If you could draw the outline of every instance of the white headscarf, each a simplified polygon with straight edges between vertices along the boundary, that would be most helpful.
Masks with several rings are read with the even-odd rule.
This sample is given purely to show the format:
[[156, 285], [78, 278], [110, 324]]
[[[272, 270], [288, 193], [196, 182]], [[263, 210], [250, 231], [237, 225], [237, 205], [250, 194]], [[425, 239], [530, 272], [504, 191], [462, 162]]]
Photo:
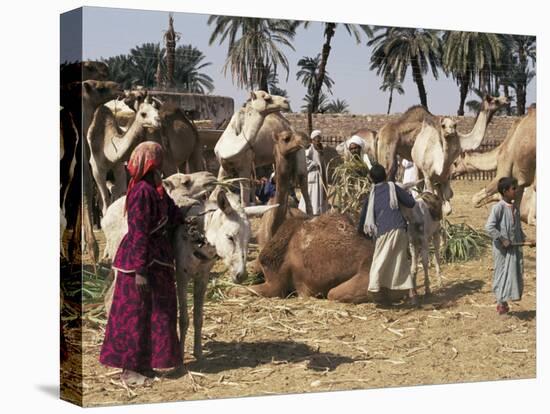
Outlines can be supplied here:
[[315, 139], [314, 138], [321, 135], [321, 131], [319, 130], [316, 130], [312, 131], [312, 132], [310, 136], [311, 139]]
[[355, 135], [352, 136], [352, 137], [347, 140], [347, 146], [348, 150], [351, 144], [355, 144], [361, 147], [361, 149], [364, 149], [365, 142], [359, 136]]

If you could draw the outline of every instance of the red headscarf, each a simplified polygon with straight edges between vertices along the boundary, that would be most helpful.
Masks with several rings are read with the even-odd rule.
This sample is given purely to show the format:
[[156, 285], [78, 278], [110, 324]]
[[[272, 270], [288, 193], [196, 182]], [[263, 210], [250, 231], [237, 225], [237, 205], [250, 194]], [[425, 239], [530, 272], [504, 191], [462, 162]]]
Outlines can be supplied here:
[[[163, 152], [161, 144], [151, 141], [147, 141], [138, 145], [133, 151], [130, 157], [127, 168], [131, 176], [127, 192], [128, 195], [135, 184], [141, 180], [149, 171], [153, 171], [162, 167], [163, 159]], [[164, 189], [161, 182], [156, 187], [156, 191], [162, 198], [164, 195]], [[125, 210], [126, 210], [128, 197], [126, 200]]]

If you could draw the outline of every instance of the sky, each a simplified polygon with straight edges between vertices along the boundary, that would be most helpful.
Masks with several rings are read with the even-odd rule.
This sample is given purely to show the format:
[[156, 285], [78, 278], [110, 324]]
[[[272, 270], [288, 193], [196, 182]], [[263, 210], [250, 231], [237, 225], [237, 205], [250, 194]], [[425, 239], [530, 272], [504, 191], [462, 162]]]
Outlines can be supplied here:
[[[83, 58], [92, 60], [128, 53], [134, 46], [149, 42], [162, 42], [162, 36], [168, 25], [168, 12], [91, 7], [85, 7], [83, 14]], [[363, 36], [362, 44], [358, 44], [340, 24], [332, 41], [332, 47], [326, 70], [334, 82], [330, 99], [344, 99], [349, 105], [350, 112], [358, 114], [373, 114], [386, 113], [388, 102], [388, 92], [379, 91], [382, 79], [369, 69], [371, 48], [366, 45], [367, 37]], [[234, 85], [229, 71], [224, 76], [223, 69], [227, 53], [227, 43], [209, 45], [208, 41], [214, 26], [207, 26], [208, 14], [174, 13], [174, 29], [182, 35], [179, 44], [190, 44], [202, 51], [206, 57], [203, 61], [213, 63], [203, 71], [214, 79], [215, 88], [212, 94], [232, 97], [237, 107], [247, 98], [247, 92]], [[313, 57], [320, 53], [324, 40], [322, 23], [314, 22], [306, 29], [299, 27], [293, 43], [295, 50], [281, 45], [291, 68], [287, 79], [284, 69], [279, 72], [279, 86], [287, 91], [293, 112], [299, 111], [307, 90], [296, 78], [298, 60], [304, 56]], [[425, 84], [428, 96], [428, 106], [434, 114], [456, 114], [459, 100], [459, 91], [456, 82], [440, 72], [439, 80], [435, 80], [430, 73], [425, 75]], [[392, 113], [402, 112], [411, 106], [419, 103], [417, 86], [412, 80], [410, 67], [403, 85], [406, 94], [400, 95], [394, 92]], [[527, 105], [536, 101], [536, 77], [527, 88]], [[62, 52], [61, 61], [71, 58]], [[374, 22], [365, 21], [366, 25]], [[476, 97], [471, 95], [468, 99]]]

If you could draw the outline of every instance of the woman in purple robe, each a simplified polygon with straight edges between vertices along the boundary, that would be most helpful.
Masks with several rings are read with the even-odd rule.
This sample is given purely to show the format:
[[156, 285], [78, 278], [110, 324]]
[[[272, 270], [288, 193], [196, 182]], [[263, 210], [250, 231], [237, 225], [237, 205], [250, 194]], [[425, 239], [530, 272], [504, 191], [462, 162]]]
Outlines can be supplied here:
[[113, 267], [117, 272], [116, 285], [100, 357], [101, 364], [124, 369], [120, 377], [125, 383], [142, 384], [146, 378], [154, 375], [153, 368], [164, 368], [181, 367], [182, 360], [177, 333], [177, 300], [175, 287], [174, 258], [167, 232], [168, 227], [181, 223], [183, 218], [179, 210], [163, 189], [160, 171], [162, 164], [162, 146], [153, 142], [144, 142], [136, 147], [131, 155], [128, 167], [131, 178], [128, 188], [125, 210], [127, 214], [128, 232], [123, 238], [113, 261]]

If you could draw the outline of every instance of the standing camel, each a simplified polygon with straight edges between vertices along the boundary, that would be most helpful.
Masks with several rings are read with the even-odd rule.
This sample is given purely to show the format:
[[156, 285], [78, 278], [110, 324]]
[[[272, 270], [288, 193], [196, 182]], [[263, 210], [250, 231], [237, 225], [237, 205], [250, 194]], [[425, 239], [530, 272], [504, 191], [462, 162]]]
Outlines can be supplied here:
[[[227, 127], [218, 141], [214, 149], [217, 158], [220, 164], [218, 176], [219, 181], [228, 177], [238, 177], [250, 180], [253, 175], [253, 168], [274, 164], [273, 148], [274, 144], [272, 136], [284, 131], [292, 131], [291, 123], [279, 112], [290, 110], [289, 101], [283, 97], [269, 94], [264, 91], [251, 92], [246, 103], [232, 117]], [[305, 154], [298, 156], [303, 158], [304, 162], [299, 167], [297, 173], [302, 194], [307, 193], [307, 174], [305, 162]], [[246, 182], [241, 182], [241, 199], [244, 206], [250, 202], [250, 185]], [[311, 203], [306, 203], [307, 214], [312, 214]]]
[[[412, 161], [411, 152], [417, 137], [422, 128], [424, 122], [435, 126], [439, 124], [438, 117], [434, 116], [424, 106], [415, 106], [410, 108], [397, 119], [386, 123], [379, 131], [377, 137], [377, 160], [386, 170], [389, 178], [393, 179], [397, 170], [396, 155]], [[488, 124], [497, 110], [509, 104], [508, 97], [493, 97], [487, 96], [483, 100], [473, 128], [468, 134], [457, 133], [460, 139], [461, 145], [464, 149], [468, 148], [473, 149], [478, 146], [483, 138]]]
[[107, 107], [102, 105], [96, 109], [93, 120], [88, 132], [87, 140], [91, 150], [90, 163], [92, 173], [100, 193], [102, 204], [102, 212], [104, 216], [110, 202], [110, 194], [106, 183], [107, 171], [112, 170], [115, 174], [115, 179], [118, 185], [126, 183], [125, 170], [118, 167], [129, 158], [131, 152], [145, 137], [146, 128], [159, 128], [159, 122], [158, 110], [156, 102], [152, 102], [149, 96], [141, 103], [136, 105], [136, 118], [124, 134], [117, 125], [113, 114]]
[[534, 183], [536, 172], [536, 107], [530, 107], [526, 115], [521, 118], [515, 129], [510, 132], [500, 146], [497, 158], [496, 177], [483, 189], [474, 195], [472, 200], [475, 207], [480, 207], [492, 199], [493, 195], [497, 194], [497, 188], [499, 179], [507, 176], [516, 178], [518, 182], [518, 189], [515, 202], [517, 207], [521, 209], [521, 205], [524, 189]]

